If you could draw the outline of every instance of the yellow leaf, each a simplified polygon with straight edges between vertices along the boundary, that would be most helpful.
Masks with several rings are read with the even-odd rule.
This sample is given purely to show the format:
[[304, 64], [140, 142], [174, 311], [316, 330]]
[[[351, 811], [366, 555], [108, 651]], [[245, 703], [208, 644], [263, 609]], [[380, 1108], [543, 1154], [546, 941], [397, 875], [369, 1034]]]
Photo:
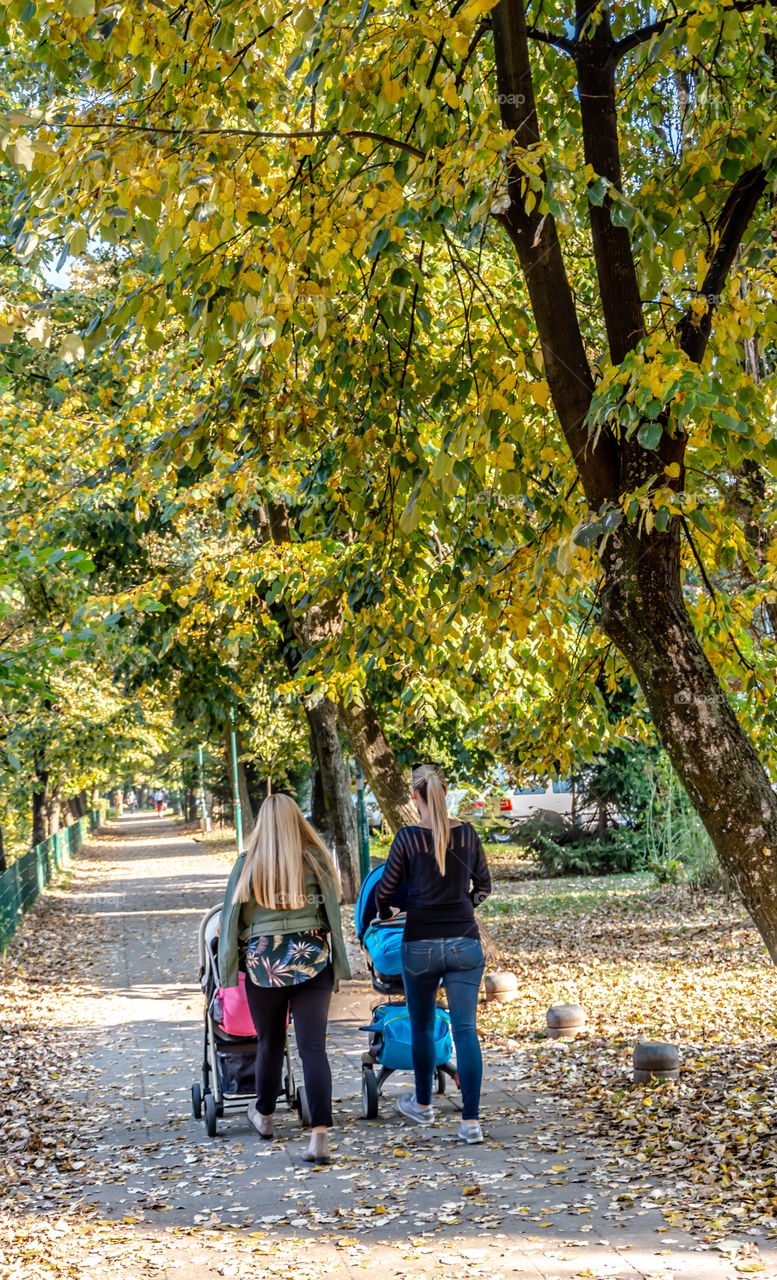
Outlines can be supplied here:
[[498, 0], [469, 0], [469, 2], [461, 12], [460, 17], [465, 20], [472, 21], [494, 8]]
[[397, 103], [402, 95], [402, 87], [399, 81], [391, 79], [383, 80], [381, 91], [383, 96], [389, 103], [393, 105]]
[[514, 448], [510, 443], [503, 442], [498, 446], [495, 456], [495, 460], [497, 467], [506, 470], [511, 470], [514, 466]]
[[549, 397], [549, 387], [546, 381], [537, 381], [532, 384], [531, 389], [532, 397], [537, 405], [544, 407], [547, 405]]
[[442, 92], [442, 96], [449, 107], [454, 110], [458, 109], [460, 105], [460, 100], [453, 81], [449, 81], [444, 86]]
[[672, 266], [674, 270], [681, 270], [685, 264], [686, 256], [684, 248], [679, 248], [675, 250], [672, 259]]

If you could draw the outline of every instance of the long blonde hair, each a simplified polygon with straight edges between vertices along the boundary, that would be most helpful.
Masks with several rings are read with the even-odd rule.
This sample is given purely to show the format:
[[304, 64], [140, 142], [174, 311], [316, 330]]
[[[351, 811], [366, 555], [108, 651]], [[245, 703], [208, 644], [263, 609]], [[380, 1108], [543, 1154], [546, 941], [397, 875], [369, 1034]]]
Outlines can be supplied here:
[[305, 873], [306, 867], [330, 877], [339, 897], [339, 878], [323, 840], [306, 820], [296, 803], [286, 795], [274, 794], [267, 797], [260, 808], [256, 823], [248, 839], [245, 862], [235, 890], [233, 903], [247, 902], [252, 895], [258, 904], [270, 909], [296, 910], [306, 905]]
[[450, 835], [450, 823], [446, 804], [447, 783], [441, 767], [436, 763], [415, 765], [412, 770], [412, 786], [428, 806], [432, 825], [435, 858], [441, 874], [445, 873], [447, 847]]

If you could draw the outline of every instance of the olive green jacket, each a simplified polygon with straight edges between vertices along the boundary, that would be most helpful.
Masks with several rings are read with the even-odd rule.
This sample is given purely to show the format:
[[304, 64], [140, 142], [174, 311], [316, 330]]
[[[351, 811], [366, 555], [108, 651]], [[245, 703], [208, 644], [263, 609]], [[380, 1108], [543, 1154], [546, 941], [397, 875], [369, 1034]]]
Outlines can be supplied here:
[[238, 985], [239, 961], [239, 945], [253, 938], [322, 928], [329, 931], [331, 956], [336, 991], [340, 981], [352, 977], [342, 934], [340, 909], [334, 885], [323, 869], [315, 873], [306, 866], [305, 883], [306, 904], [301, 908], [288, 911], [263, 907], [257, 903], [253, 895], [244, 903], [233, 903], [235, 890], [247, 855], [243, 852], [234, 864], [227, 886], [220, 919], [218, 957], [219, 977], [224, 988]]

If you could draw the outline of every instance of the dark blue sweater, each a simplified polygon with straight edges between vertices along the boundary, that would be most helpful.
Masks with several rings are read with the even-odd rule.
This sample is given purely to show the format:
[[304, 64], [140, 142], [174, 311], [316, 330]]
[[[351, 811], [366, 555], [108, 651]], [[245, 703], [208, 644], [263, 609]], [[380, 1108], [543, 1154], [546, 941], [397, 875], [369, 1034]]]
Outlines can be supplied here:
[[400, 828], [394, 838], [384, 872], [376, 892], [378, 911], [382, 918], [389, 918], [392, 898], [401, 882], [408, 882], [409, 894], [404, 938], [409, 941], [451, 937], [479, 937], [473, 909], [491, 892], [491, 879], [480, 838], [471, 823], [463, 823], [451, 828], [444, 876], [440, 873], [434, 853], [434, 844], [432, 831], [419, 825]]

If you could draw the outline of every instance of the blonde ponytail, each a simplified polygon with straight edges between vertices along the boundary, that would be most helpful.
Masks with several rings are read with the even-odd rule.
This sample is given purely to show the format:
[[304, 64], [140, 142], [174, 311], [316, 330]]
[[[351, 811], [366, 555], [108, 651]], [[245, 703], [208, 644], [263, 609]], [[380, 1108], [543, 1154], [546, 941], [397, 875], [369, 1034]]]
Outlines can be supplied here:
[[441, 876], [445, 873], [447, 848], [450, 836], [450, 823], [447, 810], [446, 797], [447, 787], [444, 775], [439, 765], [432, 764], [415, 766], [412, 774], [413, 786], [428, 806], [432, 827], [435, 857]]

